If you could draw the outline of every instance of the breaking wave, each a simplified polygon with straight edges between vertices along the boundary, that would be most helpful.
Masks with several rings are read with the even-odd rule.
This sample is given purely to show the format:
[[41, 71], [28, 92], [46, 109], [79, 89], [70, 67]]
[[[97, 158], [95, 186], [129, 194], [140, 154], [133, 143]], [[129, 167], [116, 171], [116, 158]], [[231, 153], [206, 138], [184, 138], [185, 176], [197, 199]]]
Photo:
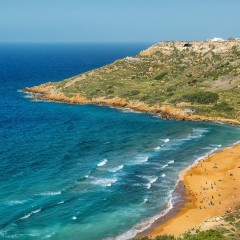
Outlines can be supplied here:
[[99, 167], [101, 167], [105, 165], [108, 161], [109, 160], [105, 159], [96, 165]]
[[11, 206], [12, 205], [18, 205], [23, 204], [29, 201], [27, 200], [11, 200], [6, 203]]
[[154, 176], [141, 176], [140, 174], [139, 178], [140, 177], [147, 180], [148, 182], [146, 185], [147, 189], [150, 189], [153, 183], [155, 183], [157, 181], [158, 177]]
[[32, 215], [37, 213], [41, 211], [41, 207], [40, 209], [35, 210], [31, 212], [28, 214], [27, 214], [20, 218], [21, 219], [26, 219], [30, 217]]
[[149, 157], [147, 156], [142, 155], [135, 158], [137, 159], [134, 161], [134, 163], [139, 164], [143, 163], [148, 161]]
[[[108, 240], [128, 240], [134, 238], [138, 233], [142, 232], [148, 228], [158, 219], [163, 216], [170, 211], [173, 207], [173, 200], [172, 196], [173, 192], [172, 190], [169, 195], [170, 195], [169, 200], [167, 206], [167, 208], [159, 214], [152, 217], [146, 219], [138, 224], [136, 224], [133, 228], [126, 232], [114, 238], [108, 238]], [[149, 199], [145, 198], [143, 203], [147, 203]]]
[[56, 191], [58, 192], [46, 192], [38, 194], [38, 195], [43, 196], [49, 196], [60, 195], [61, 193], [61, 191]]
[[112, 185], [112, 184], [116, 183], [118, 179], [116, 178], [97, 178], [93, 180], [92, 183], [92, 184], [101, 186], [106, 187], [111, 187]]
[[124, 167], [123, 163], [122, 165], [120, 165], [114, 168], [108, 169], [108, 171], [114, 173], [124, 168]]

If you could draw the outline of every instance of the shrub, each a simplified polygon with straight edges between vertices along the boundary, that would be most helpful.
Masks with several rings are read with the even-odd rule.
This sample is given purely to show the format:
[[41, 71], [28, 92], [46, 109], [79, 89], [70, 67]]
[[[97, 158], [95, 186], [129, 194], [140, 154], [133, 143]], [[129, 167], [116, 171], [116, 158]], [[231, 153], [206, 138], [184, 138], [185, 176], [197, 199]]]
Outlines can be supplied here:
[[157, 240], [175, 240], [177, 239], [173, 236], [169, 235], [161, 235], [163, 236], [158, 236], [154, 239]]
[[144, 237], [140, 238], [134, 238], [134, 240], [227, 240], [230, 238], [226, 238], [224, 235], [223, 231], [219, 230], [208, 230], [206, 231], [200, 231], [194, 234], [193, 234], [189, 232], [183, 235], [182, 237], [176, 238], [174, 236], [168, 235], [164, 235], [158, 236], [155, 238]]
[[189, 87], [190, 86], [195, 86], [197, 83], [198, 82], [197, 79], [194, 79], [188, 82]]
[[155, 77], [156, 80], [160, 80], [164, 78], [163, 77], [167, 75], [168, 73], [169, 72], [165, 71], [161, 73]]
[[141, 92], [138, 90], [133, 90], [129, 92], [129, 95], [137, 95]]
[[228, 222], [234, 222], [236, 220], [234, 215], [230, 214], [232, 215], [229, 215], [224, 219]]
[[216, 104], [214, 105], [213, 110], [221, 111], [228, 112], [233, 110], [233, 106], [232, 108], [227, 102], [221, 102], [223, 103]]
[[187, 101], [191, 102], [191, 103], [208, 104], [216, 102], [219, 98], [219, 95], [217, 93], [209, 92], [199, 92], [197, 93], [187, 94], [183, 96], [184, 100]]
[[239, 204], [236, 206], [236, 210], [239, 211], [240, 211], [240, 204]]
[[200, 231], [199, 233], [195, 234], [187, 234], [181, 239], [184, 240], [225, 240], [229, 239], [225, 237], [222, 231], [216, 230], [209, 230], [205, 231]]
[[135, 90], [130, 90], [125, 92], [120, 96], [125, 97], [130, 97], [138, 95], [140, 92], [141, 91]]

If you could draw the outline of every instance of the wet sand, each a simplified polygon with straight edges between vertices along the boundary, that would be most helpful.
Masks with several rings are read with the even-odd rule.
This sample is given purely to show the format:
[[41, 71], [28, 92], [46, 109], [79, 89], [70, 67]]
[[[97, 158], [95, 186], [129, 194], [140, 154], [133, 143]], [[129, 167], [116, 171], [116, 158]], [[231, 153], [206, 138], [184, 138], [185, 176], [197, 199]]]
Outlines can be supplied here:
[[234, 211], [236, 206], [240, 203], [240, 146], [239, 144], [216, 153], [201, 161], [189, 168], [180, 175], [180, 183], [183, 182], [183, 186], [179, 188], [185, 189], [185, 203], [181, 203], [180, 205], [175, 205], [172, 211], [154, 223], [149, 230], [141, 234], [148, 235], [152, 237], [165, 234], [178, 236], [187, 231], [200, 225], [205, 221], [214, 217], [221, 216]]

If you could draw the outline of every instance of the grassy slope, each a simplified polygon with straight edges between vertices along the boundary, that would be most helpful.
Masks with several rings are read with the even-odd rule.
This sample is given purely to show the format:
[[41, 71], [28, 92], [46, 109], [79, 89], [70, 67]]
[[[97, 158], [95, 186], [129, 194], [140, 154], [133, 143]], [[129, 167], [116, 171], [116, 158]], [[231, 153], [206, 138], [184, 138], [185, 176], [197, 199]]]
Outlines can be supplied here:
[[[89, 99], [101, 97], [108, 98], [113, 98], [117, 96], [126, 100], [139, 100], [149, 105], [155, 105], [170, 104], [174, 106], [189, 106], [196, 111], [196, 115], [215, 116], [234, 119], [239, 119], [240, 105], [240, 42], [236, 41], [236, 45], [223, 52], [216, 51], [216, 48], [220, 48], [222, 43], [216, 45], [212, 44], [207, 51], [196, 51], [190, 47], [186, 48], [179, 47], [179, 43], [166, 43], [169, 49], [166, 53], [166, 47], [161, 47], [149, 54], [140, 54], [132, 58], [127, 58], [119, 60], [109, 65], [105, 66], [57, 83], [49, 83], [57, 87], [58, 91], [69, 97], [79, 94]], [[203, 92], [210, 92], [217, 93], [218, 99], [202, 102], [201, 95], [205, 100], [208, 96]], [[193, 93], [201, 94], [198, 100], [198, 95], [192, 96]]]

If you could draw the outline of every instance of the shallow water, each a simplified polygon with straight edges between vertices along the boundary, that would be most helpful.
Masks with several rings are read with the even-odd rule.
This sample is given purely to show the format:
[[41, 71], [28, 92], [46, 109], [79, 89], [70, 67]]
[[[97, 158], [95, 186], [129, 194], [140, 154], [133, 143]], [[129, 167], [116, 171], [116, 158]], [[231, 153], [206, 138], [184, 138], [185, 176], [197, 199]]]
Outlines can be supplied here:
[[47, 81], [56, 81], [103, 65], [125, 56], [137, 54], [141, 49], [146, 48], [148, 44], [134, 45], [49, 45], [0, 45], [0, 167], [0, 239], [9, 239], [26, 240], [30, 239], [89, 240], [109, 238], [119, 236], [119, 239], [125, 239], [134, 233], [136, 225], [154, 217], [166, 208], [173, 189], [178, 178], [178, 173], [200, 157], [220, 148], [228, 146], [239, 140], [240, 129], [236, 127], [212, 123], [165, 121], [147, 114], [130, 113], [109, 108], [90, 105], [73, 105], [45, 102], [34, 102], [27, 95], [17, 91], [26, 86], [30, 86]]

